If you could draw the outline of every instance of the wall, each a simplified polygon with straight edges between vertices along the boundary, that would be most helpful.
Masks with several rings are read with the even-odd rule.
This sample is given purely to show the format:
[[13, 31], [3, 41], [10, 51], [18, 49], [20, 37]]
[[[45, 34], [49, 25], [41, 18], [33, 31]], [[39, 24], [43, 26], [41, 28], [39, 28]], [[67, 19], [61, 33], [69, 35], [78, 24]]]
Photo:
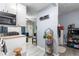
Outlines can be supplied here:
[[18, 32], [21, 36], [21, 27], [12, 26], [14, 27], [10, 26], [8, 26], [8, 32]]
[[[58, 18], [58, 7], [56, 7], [52, 5], [50, 6], [46, 9], [39, 13], [37, 17], [37, 44], [42, 47], [45, 48], [45, 39], [43, 38], [44, 32], [47, 28], [51, 28], [53, 30], [54, 34], [54, 53], [57, 54], [58, 54], [58, 39], [57, 32]], [[49, 19], [42, 21], [39, 20], [40, 17], [45, 15], [49, 15]]]
[[21, 27], [20, 26], [16, 26], [6, 25], [0, 25], [1, 26], [7, 27], [9, 33], [10, 32], [18, 32], [21, 36]]
[[1, 26], [7, 27], [8, 28], [8, 32], [19, 32], [17, 33], [21, 34], [21, 27], [20, 26], [16, 26], [8, 25], [0, 25]]
[[59, 24], [63, 24], [65, 28], [64, 33], [66, 38], [67, 34], [67, 28], [69, 24], [75, 24], [76, 27], [79, 28], [79, 10], [75, 10], [73, 11], [63, 15], [59, 16]]

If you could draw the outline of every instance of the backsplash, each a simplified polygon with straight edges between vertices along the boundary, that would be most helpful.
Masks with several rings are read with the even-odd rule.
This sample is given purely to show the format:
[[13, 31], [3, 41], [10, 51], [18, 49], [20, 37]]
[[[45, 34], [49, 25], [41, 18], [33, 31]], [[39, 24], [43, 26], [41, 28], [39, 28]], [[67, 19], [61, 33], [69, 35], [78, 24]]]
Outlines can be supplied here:
[[7, 32], [9, 33], [4, 33], [4, 36], [10, 36], [15, 35], [19, 35], [19, 33], [17, 32]]
[[21, 27], [13, 26], [0, 26], [0, 36], [5, 36], [9, 35], [7, 36], [14, 35], [19, 35], [20, 34], [21, 36]]

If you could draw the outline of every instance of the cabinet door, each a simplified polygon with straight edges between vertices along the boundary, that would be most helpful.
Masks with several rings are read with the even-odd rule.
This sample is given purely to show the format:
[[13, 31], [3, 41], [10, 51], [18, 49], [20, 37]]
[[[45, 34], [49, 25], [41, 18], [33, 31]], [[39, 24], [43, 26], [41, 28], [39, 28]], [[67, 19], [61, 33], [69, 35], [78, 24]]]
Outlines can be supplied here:
[[6, 44], [7, 48], [7, 53], [13, 51], [15, 48], [20, 47], [22, 48], [23, 52], [26, 51], [26, 37], [24, 36], [25, 37], [17, 36], [19, 37], [8, 38], [10, 37], [6, 38], [3, 38]]
[[12, 3], [14, 4], [10, 4], [10, 3], [6, 5], [6, 10], [7, 8], [8, 13], [15, 14], [16, 14], [16, 4]]
[[17, 17], [16, 15], [17, 22], [17, 26], [26, 26], [26, 6], [25, 6], [21, 4], [17, 4]]

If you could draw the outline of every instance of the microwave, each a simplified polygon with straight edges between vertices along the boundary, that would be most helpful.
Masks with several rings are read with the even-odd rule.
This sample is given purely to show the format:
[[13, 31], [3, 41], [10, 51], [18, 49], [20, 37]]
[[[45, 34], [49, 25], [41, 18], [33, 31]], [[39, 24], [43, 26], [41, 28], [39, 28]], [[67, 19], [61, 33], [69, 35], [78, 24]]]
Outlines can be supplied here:
[[8, 13], [2, 12], [0, 12], [0, 24], [7, 25], [16, 25], [16, 15]]

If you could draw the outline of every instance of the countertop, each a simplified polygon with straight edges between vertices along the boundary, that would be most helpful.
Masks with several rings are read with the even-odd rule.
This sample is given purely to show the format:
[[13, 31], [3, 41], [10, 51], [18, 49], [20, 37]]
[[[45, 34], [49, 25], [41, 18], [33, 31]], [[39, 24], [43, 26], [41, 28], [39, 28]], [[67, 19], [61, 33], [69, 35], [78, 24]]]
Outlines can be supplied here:
[[24, 35], [14, 35], [12, 36], [4, 36], [0, 37], [0, 38], [5, 39], [17, 38], [22, 37], [27, 37]]

